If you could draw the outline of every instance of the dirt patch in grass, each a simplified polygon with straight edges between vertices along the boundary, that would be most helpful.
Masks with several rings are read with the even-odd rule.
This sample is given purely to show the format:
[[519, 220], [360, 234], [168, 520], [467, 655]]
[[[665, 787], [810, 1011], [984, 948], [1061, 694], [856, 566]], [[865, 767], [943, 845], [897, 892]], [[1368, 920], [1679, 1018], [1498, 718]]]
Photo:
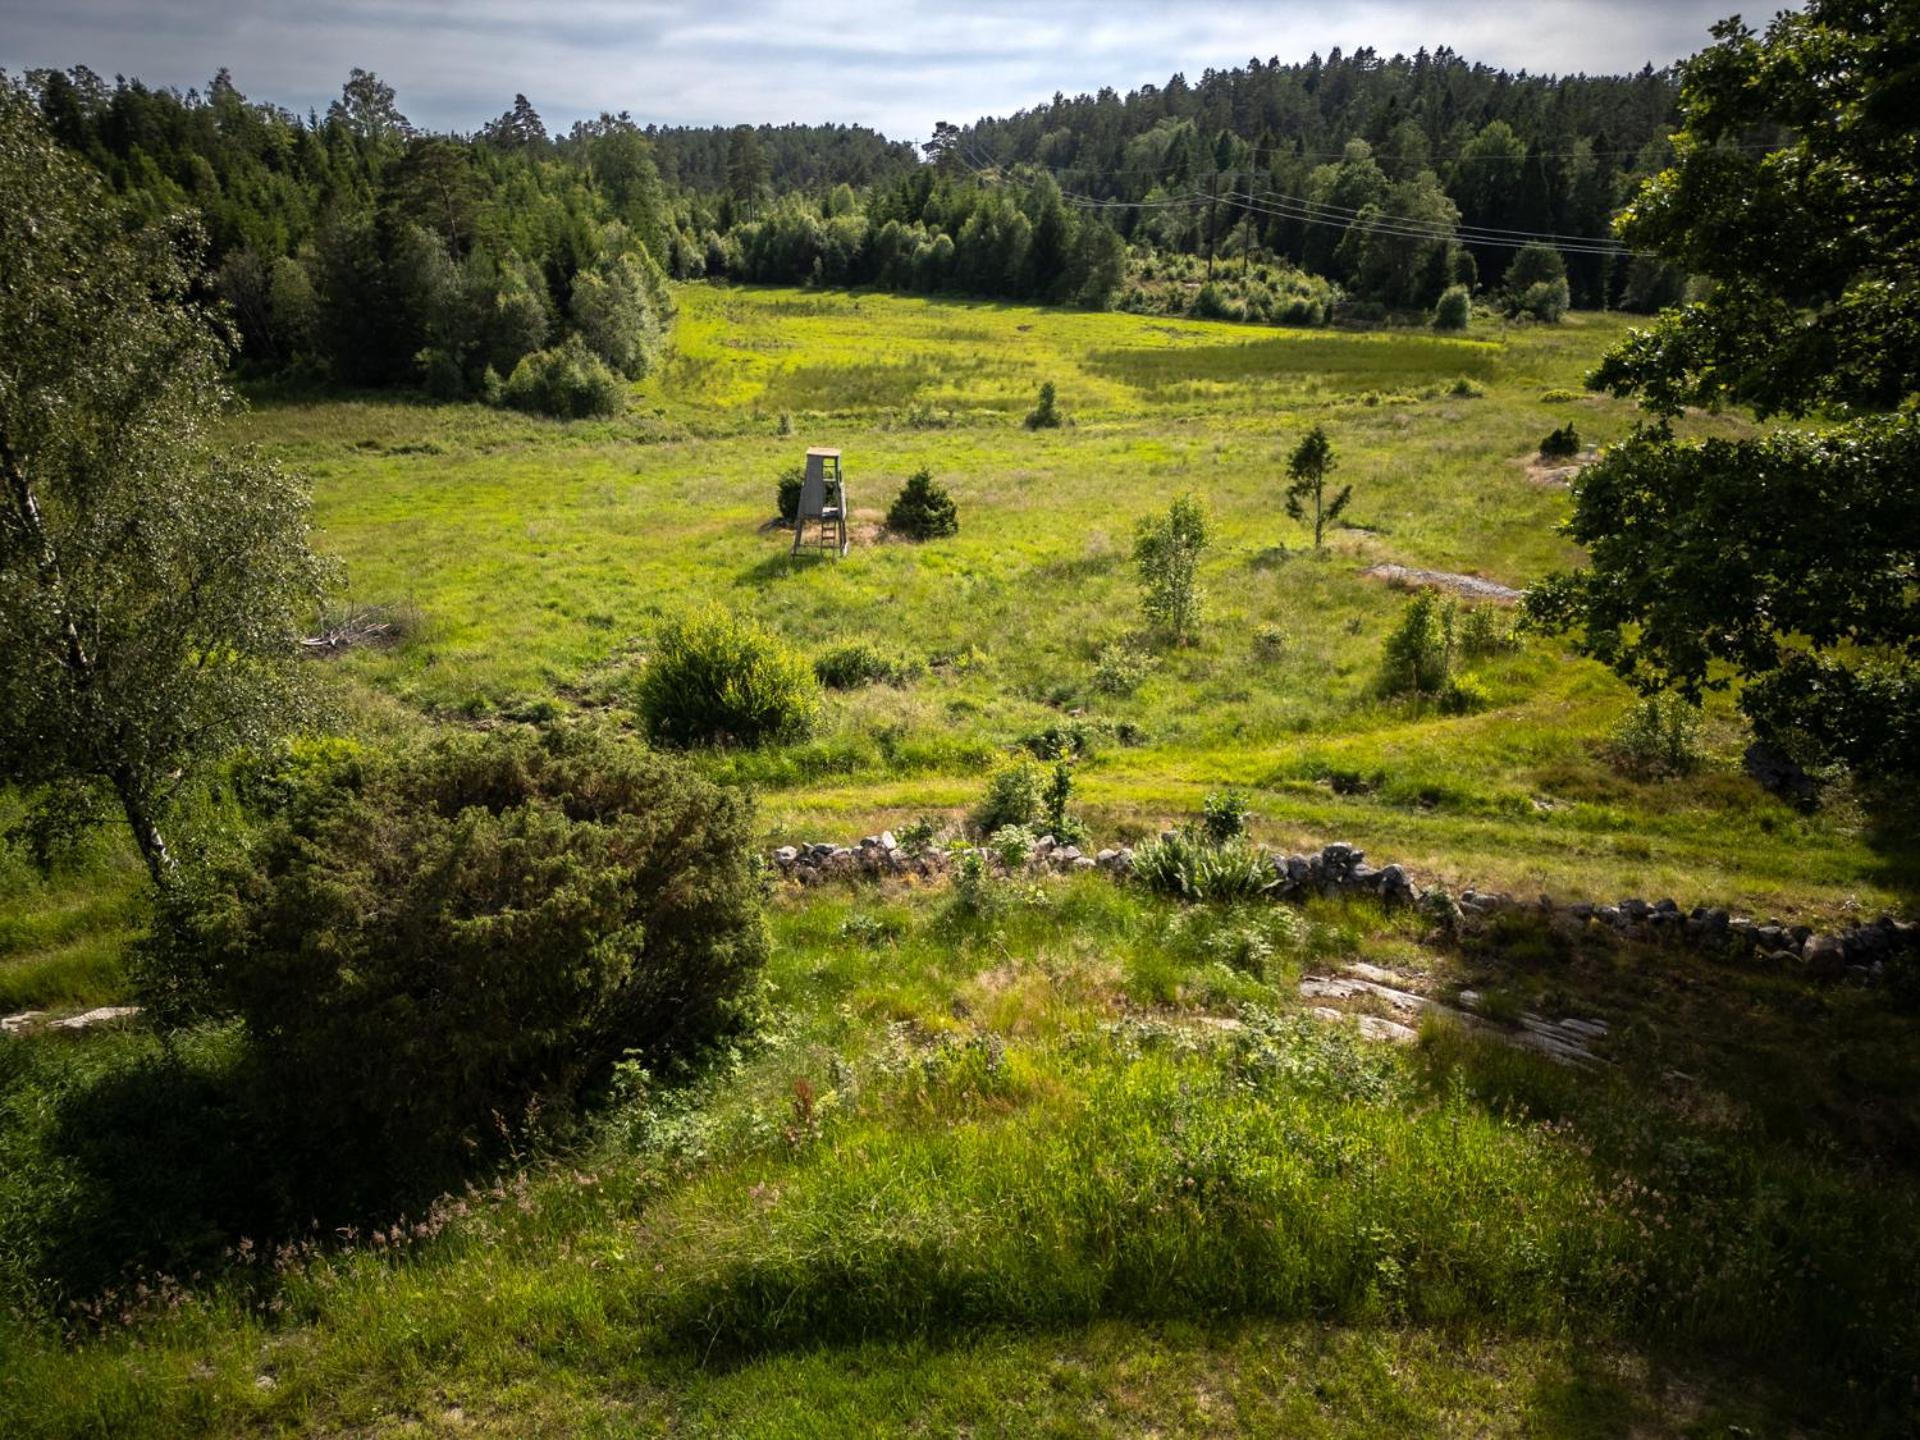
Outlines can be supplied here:
[[1361, 571], [1363, 577], [1382, 581], [1399, 589], [1429, 588], [1442, 590], [1468, 598], [1506, 604], [1516, 603], [1525, 592], [1475, 575], [1419, 569], [1395, 564], [1378, 564]]
[[1566, 489], [1580, 472], [1599, 458], [1598, 450], [1590, 448], [1571, 456], [1544, 457], [1536, 453], [1522, 459], [1526, 476], [1530, 483], [1546, 488]]
[[[855, 508], [848, 517], [848, 536], [849, 548], [865, 548], [896, 542], [898, 538], [886, 527], [884, 511], [872, 509]], [[793, 536], [793, 523], [777, 517], [761, 524], [757, 528], [759, 535], [776, 537], [791, 545]], [[811, 548], [815, 532], [810, 524], [803, 550]]]

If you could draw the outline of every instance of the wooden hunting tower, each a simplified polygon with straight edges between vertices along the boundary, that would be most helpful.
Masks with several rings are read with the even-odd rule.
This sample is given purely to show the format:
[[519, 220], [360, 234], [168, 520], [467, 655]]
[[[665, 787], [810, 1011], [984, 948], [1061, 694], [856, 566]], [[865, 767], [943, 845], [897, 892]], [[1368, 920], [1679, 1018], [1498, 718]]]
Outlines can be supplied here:
[[[836, 448], [813, 447], [807, 451], [805, 475], [796, 512], [792, 553], [797, 554], [803, 547], [840, 556], [848, 549], [847, 506], [841, 467], [841, 451]], [[815, 526], [813, 538], [808, 538], [808, 525]]]

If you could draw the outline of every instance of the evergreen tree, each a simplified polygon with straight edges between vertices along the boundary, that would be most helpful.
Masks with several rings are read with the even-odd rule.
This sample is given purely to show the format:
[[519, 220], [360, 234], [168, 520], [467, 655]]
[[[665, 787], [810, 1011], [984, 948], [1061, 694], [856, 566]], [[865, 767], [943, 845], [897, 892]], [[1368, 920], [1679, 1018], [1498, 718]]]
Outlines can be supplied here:
[[1352, 492], [1351, 485], [1344, 486], [1329, 502], [1325, 494], [1326, 478], [1337, 465], [1332, 446], [1322, 427], [1316, 425], [1302, 439], [1290, 457], [1288, 467], [1290, 483], [1285, 493], [1287, 514], [1296, 521], [1306, 521], [1310, 509], [1316, 550], [1322, 548], [1325, 527], [1338, 518], [1348, 505]]

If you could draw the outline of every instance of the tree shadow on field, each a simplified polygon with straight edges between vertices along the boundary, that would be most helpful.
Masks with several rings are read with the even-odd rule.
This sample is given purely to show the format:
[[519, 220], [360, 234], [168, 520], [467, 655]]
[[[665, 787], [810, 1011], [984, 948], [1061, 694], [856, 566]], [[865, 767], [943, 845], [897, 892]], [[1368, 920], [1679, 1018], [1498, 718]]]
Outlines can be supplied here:
[[249, 1063], [237, 1033], [231, 1031], [184, 1054], [154, 1051], [64, 1093], [46, 1147], [50, 1162], [73, 1179], [54, 1218], [36, 1236], [43, 1278], [68, 1297], [85, 1298], [139, 1274], [158, 1273], [183, 1282], [218, 1267], [236, 1250], [260, 1254], [278, 1242], [333, 1236], [333, 1228], [417, 1212], [459, 1181], [453, 1173], [399, 1177], [376, 1173], [352, 1153], [338, 1127], [274, 1095]]
[[1869, 875], [1874, 882], [1897, 895], [1910, 910], [1920, 909], [1920, 787], [1909, 784], [1875, 789], [1862, 797], [1867, 819], [1864, 839], [1879, 861]]
[[738, 571], [734, 583], [737, 588], [762, 588], [773, 582], [798, 576], [815, 564], [823, 563], [820, 557], [793, 554], [785, 547]]

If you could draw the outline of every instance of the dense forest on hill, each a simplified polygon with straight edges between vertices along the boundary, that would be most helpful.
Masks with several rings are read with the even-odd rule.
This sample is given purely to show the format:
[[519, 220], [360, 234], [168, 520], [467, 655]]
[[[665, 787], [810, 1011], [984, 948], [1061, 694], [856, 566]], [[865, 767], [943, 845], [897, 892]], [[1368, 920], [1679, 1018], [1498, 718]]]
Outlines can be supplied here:
[[[755, 139], [766, 164], [767, 181], [777, 192], [829, 188], [842, 182], [858, 187], [892, 179], [915, 169], [921, 158], [917, 147], [909, 141], [892, 140], [864, 126], [838, 124], [754, 126]], [[701, 193], [716, 194], [729, 190], [729, 159], [735, 152], [736, 127], [646, 126], [644, 133], [654, 146], [660, 171], [667, 182]]]
[[[1677, 96], [1676, 76], [1648, 68], [1633, 76], [1533, 76], [1471, 63], [1446, 48], [1387, 58], [1366, 47], [1347, 55], [1337, 49], [1302, 63], [1250, 60], [1244, 68], [1206, 72], [1197, 85], [1180, 75], [1122, 96], [1109, 88], [961, 128], [939, 138], [971, 166], [1038, 165], [1054, 175], [1065, 190], [1107, 205], [1130, 238], [1143, 232], [1157, 246], [1201, 253], [1209, 243], [1237, 251], [1264, 248], [1345, 283], [1361, 279], [1366, 260], [1348, 240], [1345, 220], [1371, 207], [1398, 230], [1460, 228], [1482, 283], [1500, 280], [1516, 247], [1470, 238], [1476, 232], [1522, 238], [1521, 232], [1592, 242], [1610, 237], [1612, 216], [1638, 182], [1665, 163]], [[1620, 301], [1630, 278], [1616, 257], [1575, 254], [1568, 267], [1575, 303], [1594, 307]], [[1181, 194], [1205, 195], [1211, 203], [1186, 207], [1159, 203]]]
[[411, 384], [564, 414], [603, 412], [652, 365], [670, 303], [665, 278], [876, 286], [1303, 324], [1426, 313], [1451, 289], [1460, 316], [1468, 291], [1549, 320], [1568, 304], [1652, 309], [1675, 298], [1684, 277], [1611, 241], [1612, 219], [1637, 184], [1664, 163], [1676, 92], [1672, 75], [1545, 78], [1475, 66], [1446, 51], [1386, 59], [1368, 50], [1295, 64], [1261, 63], [1119, 95], [1109, 89], [962, 128], [942, 122], [919, 149], [854, 125], [647, 127], [611, 114], [553, 134], [524, 96], [473, 135], [426, 134], [408, 121], [391, 87], [357, 69], [324, 115], [249, 101], [223, 69], [202, 93], [107, 82], [86, 69], [32, 72], [25, 81], [53, 134], [101, 169], [137, 219], [193, 213], [204, 227], [211, 289], [231, 306], [245, 362], [260, 371], [308, 373], [351, 384]]

